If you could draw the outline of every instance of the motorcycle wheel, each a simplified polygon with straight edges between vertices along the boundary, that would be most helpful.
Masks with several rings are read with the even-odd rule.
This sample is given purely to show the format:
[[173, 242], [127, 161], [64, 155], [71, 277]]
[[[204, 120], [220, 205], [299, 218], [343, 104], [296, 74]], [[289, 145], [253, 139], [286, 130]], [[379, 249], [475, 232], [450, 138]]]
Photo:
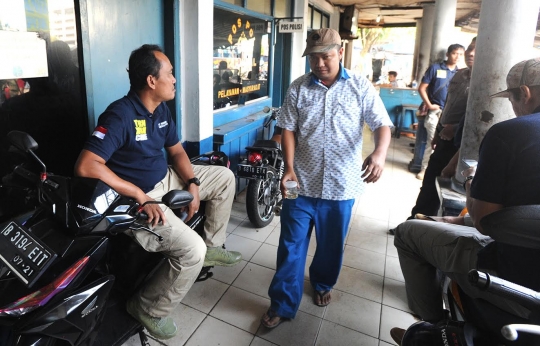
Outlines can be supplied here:
[[246, 196], [246, 209], [250, 221], [255, 227], [260, 228], [267, 226], [274, 219], [274, 212], [275, 200], [278, 199], [271, 195], [272, 191], [272, 181], [268, 179], [264, 180], [258, 179], [249, 181]]

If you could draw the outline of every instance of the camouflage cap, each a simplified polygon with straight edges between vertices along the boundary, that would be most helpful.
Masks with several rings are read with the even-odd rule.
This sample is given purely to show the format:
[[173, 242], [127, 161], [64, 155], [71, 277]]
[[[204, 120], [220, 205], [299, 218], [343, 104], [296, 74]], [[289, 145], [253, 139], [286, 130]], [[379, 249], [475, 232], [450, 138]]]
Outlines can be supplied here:
[[306, 47], [302, 57], [310, 54], [317, 53], [321, 53], [326, 52], [332, 48], [336, 45], [341, 45], [341, 38], [339, 34], [336, 30], [328, 28], [322, 28], [324, 29], [315, 30], [309, 33], [306, 42]]
[[523, 85], [528, 86], [536, 86], [540, 85], [540, 58], [535, 58], [533, 59], [525, 60], [518, 63], [513, 66], [508, 73], [506, 80], [507, 85], [507, 89], [498, 93], [491, 95], [491, 97], [509, 97], [510, 94], [510, 90], [518, 88]]

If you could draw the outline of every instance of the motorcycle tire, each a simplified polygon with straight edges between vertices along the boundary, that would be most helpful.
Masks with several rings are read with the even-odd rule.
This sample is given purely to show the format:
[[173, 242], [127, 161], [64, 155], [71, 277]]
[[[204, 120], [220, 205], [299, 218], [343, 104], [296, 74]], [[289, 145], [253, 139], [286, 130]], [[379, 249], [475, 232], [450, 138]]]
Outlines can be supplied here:
[[270, 205], [265, 204], [264, 198], [265, 190], [272, 181], [267, 180], [258, 179], [254, 180], [249, 180], [246, 196], [246, 210], [250, 221], [255, 227], [260, 228], [264, 227], [271, 223], [274, 217], [274, 204]]

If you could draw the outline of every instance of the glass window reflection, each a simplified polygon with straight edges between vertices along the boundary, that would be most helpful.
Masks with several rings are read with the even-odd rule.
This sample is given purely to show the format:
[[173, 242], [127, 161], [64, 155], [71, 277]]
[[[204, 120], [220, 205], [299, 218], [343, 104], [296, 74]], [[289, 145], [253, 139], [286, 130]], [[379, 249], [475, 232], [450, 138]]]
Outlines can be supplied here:
[[0, 176], [8, 174], [16, 160], [5, 145], [5, 137], [10, 130], [17, 130], [27, 132], [39, 143], [39, 149], [37, 153], [47, 166], [48, 171], [64, 175], [72, 175], [75, 161], [87, 136], [86, 111], [83, 111], [83, 90], [81, 86], [81, 73], [78, 60], [77, 31], [74, 2], [63, 0], [50, 0], [46, 2], [16, 1], [0, 0], [0, 49], [3, 53], [0, 59], [0, 95], [0, 141], [4, 146], [0, 146], [0, 159], [3, 163], [0, 169]]
[[275, 0], [275, 12], [274, 16], [280, 18], [289, 17], [291, 14], [291, 3], [293, 3], [289, 0]]
[[214, 13], [214, 37], [213, 60], [213, 89], [214, 109], [225, 108], [263, 97], [268, 95], [268, 79], [269, 33], [269, 23], [261, 19], [245, 15], [238, 14], [215, 8]]

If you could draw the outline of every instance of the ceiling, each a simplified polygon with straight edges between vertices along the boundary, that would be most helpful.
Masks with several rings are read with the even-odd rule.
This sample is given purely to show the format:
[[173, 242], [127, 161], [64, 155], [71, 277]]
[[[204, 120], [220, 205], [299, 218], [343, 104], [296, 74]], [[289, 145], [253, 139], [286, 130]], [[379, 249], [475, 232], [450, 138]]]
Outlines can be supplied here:
[[[429, 0], [325, 0], [329, 3], [340, 8], [344, 12], [353, 4], [358, 11], [358, 28], [383, 27], [412, 27], [416, 26], [416, 19], [422, 18], [423, 12], [422, 4], [430, 3], [435, 5], [435, 1]], [[481, 4], [482, 0], [457, 0], [456, 13], [456, 26], [460, 26], [463, 32], [468, 32], [477, 33], [479, 21]], [[534, 47], [540, 48], [540, 16], [539, 16], [535, 38]]]
[[[416, 19], [422, 18], [423, 11], [422, 6], [423, 3], [435, 3], [435, 1], [403, 0], [326, 0], [335, 6], [345, 7], [354, 5], [359, 12], [358, 19], [358, 27], [404, 27], [416, 25]], [[457, 0], [456, 24], [466, 31], [476, 32], [477, 30], [481, 4], [481, 0]], [[379, 17], [379, 21], [377, 23], [377, 17]]]

